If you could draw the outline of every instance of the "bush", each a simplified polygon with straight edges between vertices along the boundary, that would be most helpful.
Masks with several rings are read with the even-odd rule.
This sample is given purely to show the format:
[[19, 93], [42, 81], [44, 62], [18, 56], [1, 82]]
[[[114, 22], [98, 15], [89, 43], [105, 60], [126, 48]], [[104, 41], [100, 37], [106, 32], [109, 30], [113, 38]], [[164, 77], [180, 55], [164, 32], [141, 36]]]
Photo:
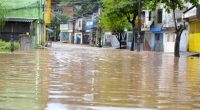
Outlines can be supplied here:
[[[7, 42], [0, 40], [0, 51], [2, 52], [6, 52], [11, 50], [11, 42]], [[14, 49], [15, 51], [18, 50], [19, 46], [19, 43], [15, 41], [14, 44]]]

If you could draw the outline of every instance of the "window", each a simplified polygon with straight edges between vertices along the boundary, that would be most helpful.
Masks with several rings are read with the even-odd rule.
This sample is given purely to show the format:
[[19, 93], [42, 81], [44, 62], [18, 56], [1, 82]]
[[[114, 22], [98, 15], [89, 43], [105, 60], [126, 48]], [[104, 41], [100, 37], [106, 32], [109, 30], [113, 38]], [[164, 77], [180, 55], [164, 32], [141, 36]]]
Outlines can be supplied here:
[[151, 21], [151, 11], [149, 11], [149, 16], [148, 20]]
[[158, 9], [157, 12], [157, 21], [158, 23], [162, 23], [162, 9]]
[[145, 12], [142, 12], [141, 15], [141, 19], [145, 19]]

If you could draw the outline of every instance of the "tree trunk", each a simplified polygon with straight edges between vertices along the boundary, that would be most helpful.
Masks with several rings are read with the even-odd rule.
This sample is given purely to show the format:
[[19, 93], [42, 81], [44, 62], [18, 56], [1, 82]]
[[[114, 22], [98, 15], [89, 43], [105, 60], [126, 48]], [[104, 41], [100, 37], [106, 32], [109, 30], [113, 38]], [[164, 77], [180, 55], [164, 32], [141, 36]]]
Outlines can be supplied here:
[[176, 35], [176, 39], [175, 43], [174, 52], [175, 57], [180, 57], [179, 50], [180, 39], [180, 35]]
[[180, 28], [177, 33], [176, 36], [175, 45], [174, 49], [174, 53], [175, 57], [180, 57], [179, 49], [180, 47], [180, 43], [181, 35], [184, 29], [184, 27], [180, 26]]
[[[181, 34], [183, 30], [181, 28], [183, 27], [178, 27], [177, 24], [175, 16], [175, 9], [173, 9], [173, 17], [175, 26], [176, 40], [175, 39], [174, 53], [175, 57], [180, 57], [179, 51], [179, 47]], [[172, 1], [173, 5], [174, 7], [174, 4]]]
[[137, 40], [137, 52], [140, 52], [140, 33], [138, 33]]
[[131, 45], [131, 51], [134, 51], [134, 24], [132, 24], [132, 37], [133, 37]]

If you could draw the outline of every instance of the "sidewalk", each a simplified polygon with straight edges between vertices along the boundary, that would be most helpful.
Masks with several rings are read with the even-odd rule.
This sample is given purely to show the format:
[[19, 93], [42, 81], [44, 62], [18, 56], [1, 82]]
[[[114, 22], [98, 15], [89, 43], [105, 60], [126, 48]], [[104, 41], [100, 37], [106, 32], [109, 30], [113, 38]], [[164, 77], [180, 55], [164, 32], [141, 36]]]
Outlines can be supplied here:
[[58, 42], [52, 42], [52, 47], [46, 47], [49, 48], [97, 48], [99, 47], [92, 46], [88, 44], [73, 44]]
[[[180, 56], [185, 56], [198, 55], [200, 53], [190, 52], [180, 52], [180, 54], [179, 52]], [[165, 54], [170, 54], [174, 55], [174, 52], [165, 52]]]
[[[103, 47], [99, 48], [101, 47], [92, 46], [88, 44], [73, 44], [58, 42], [52, 42], [52, 47], [44, 47], [49, 49], [53, 49], [60, 48], [58, 49], [63, 48], [82, 48], [83, 50], [83, 48], [98, 49], [116, 49], [117, 51], [116, 47]], [[180, 56], [184, 56], [197, 55], [198, 57], [199, 53], [191, 52], [180, 52]], [[174, 52], [162, 52], [165, 54], [169, 54], [174, 55]], [[127, 49], [122, 49], [125, 50], [129, 50]], [[141, 51], [143, 51], [142, 49]], [[152, 52], [154, 52], [153, 50]]]

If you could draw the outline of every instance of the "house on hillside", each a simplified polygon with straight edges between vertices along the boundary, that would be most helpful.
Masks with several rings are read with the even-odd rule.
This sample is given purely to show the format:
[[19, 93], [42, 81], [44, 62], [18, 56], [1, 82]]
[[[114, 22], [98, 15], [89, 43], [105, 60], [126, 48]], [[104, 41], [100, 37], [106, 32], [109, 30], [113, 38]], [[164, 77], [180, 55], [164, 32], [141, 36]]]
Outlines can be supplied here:
[[74, 39], [74, 43], [77, 44], [83, 44], [83, 38], [85, 30], [84, 23], [85, 25], [84, 21], [85, 23], [84, 18], [77, 18], [79, 19], [75, 20], [75, 27], [74, 34], [75, 32]]
[[[81, 14], [79, 18], [75, 18], [70, 21], [69, 24], [69, 32], [71, 32], [70, 35], [70, 39], [74, 39], [75, 40], [71, 42], [77, 44], [89, 44], [92, 39], [95, 41], [96, 36], [96, 32], [98, 21], [98, 19], [96, 17], [96, 13], [92, 13], [94, 14], [88, 14], [82, 15]], [[74, 32], [74, 37], [73, 34], [73, 30]], [[73, 37], [75, 38], [72, 38]]]
[[[73, 7], [71, 6], [62, 6], [58, 3], [60, 3], [60, 0], [57, 0], [53, 3], [51, 13], [52, 17], [55, 17], [55, 20], [58, 21], [61, 19], [57, 16], [56, 17], [56, 13], [60, 13], [64, 15], [69, 16], [71, 18], [73, 18]], [[55, 33], [55, 37], [57, 37], [53, 40], [58, 40], [62, 42], [66, 42], [71, 43], [71, 38], [72, 30], [70, 30], [68, 24], [69, 26], [69, 23], [71, 24], [70, 20], [69, 22], [64, 22], [60, 22], [60, 29], [60, 33]], [[55, 28], [59, 28], [59, 27], [56, 27], [53, 29], [56, 30]]]
[[19, 35], [21, 34], [25, 34], [30, 37], [30, 42], [29, 40], [30, 46], [31, 44], [34, 49], [37, 45], [46, 45], [46, 26], [50, 24], [50, 18], [51, 4], [51, 0], [26, 0], [28, 1], [20, 0], [0, 0], [4, 3], [7, 4], [8, 13], [6, 16], [6, 23], [1, 32], [0, 40], [1, 39], [9, 42], [11, 34], [15, 35], [14, 36], [14, 38], [17, 42], [19, 39]]

